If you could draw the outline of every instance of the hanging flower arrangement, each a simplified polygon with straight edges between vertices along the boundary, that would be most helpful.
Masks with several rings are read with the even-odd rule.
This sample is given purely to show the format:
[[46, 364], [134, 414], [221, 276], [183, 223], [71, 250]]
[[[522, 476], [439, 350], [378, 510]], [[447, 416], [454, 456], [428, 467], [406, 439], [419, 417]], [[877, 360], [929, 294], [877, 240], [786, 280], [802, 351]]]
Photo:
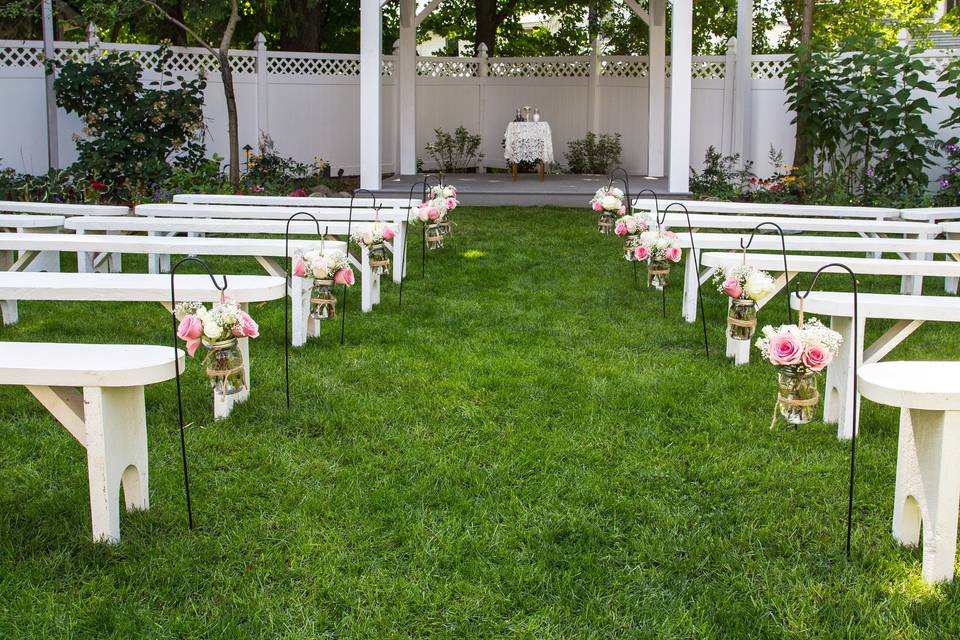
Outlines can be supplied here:
[[599, 233], [605, 235], [612, 233], [614, 226], [615, 218], [626, 215], [626, 208], [623, 203], [624, 193], [621, 189], [607, 186], [600, 189], [596, 192], [590, 203], [591, 208], [599, 214], [598, 229]]
[[639, 236], [639, 242], [634, 251], [634, 260], [647, 262], [647, 284], [659, 290], [664, 289], [669, 282], [670, 265], [681, 261], [682, 253], [675, 235], [672, 231], [650, 230], [642, 232]]
[[623, 215], [616, 223], [614, 229], [614, 233], [619, 236], [624, 238], [625, 242], [624, 247], [624, 258], [628, 261], [635, 261], [635, 249], [640, 243], [640, 234], [649, 230], [650, 226], [647, 216], [642, 214]]
[[366, 247], [368, 251], [368, 258], [370, 267], [373, 274], [378, 275], [389, 273], [390, 261], [386, 254], [384, 243], [392, 240], [395, 234], [392, 227], [381, 224], [378, 220], [363, 229], [352, 233], [351, 238], [356, 245]]
[[776, 423], [777, 411], [789, 424], [807, 424], [813, 419], [819, 400], [816, 377], [832, 360], [837, 353], [842, 342], [841, 334], [826, 327], [816, 317], [804, 322], [801, 312], [800, 325], [765, 326], [762, 331], [762, 337], [757, 340], [756, 345], [763, 357], [778, 368], [778, 395], [771, 427]]
[[757, 304], [775, 291], [774, 279], [766, 272], [745, 264], [741, 264], [718, 272], [713, 278], [718, 290], [730, 298], [727, 321], [728, 335], [734, 340], [750, 340], [754, 335], [757, 324]]
[[415, 215], [425, 226], [424, 233], [428, 248], [432, 250], [442, 248], [444, 243], [444, 237], [451, 234], [452, 228], [452, 222], [449, 214], [460, 204], [456, 198], [457, 189], [450, 185], [432, 187], [427, 199], [419, 205], [415, 211]]
[[185, 341], [188, 354], [192, 357], [201, 344], [208, 351], [204, 361], [214, 392], [223, 397], [237, 393], [247, 388], [243, 356], [237, 344], [237, 338], [255, 338], [259, 336], [258, 324], [238, 304], [226, 299], [208, 309], [200, 302], [183, 302], [175, 305], [175, 316], [179, 322], [177, 336]]
[[313, 278], [311, 297], [311, 318], [320, 321], [332, 319], [336, 316], [336, 298], [333, 290], [336, 283], [350, 287], [355, 283], [355, 277], [347, 256], [344, 252], [337, 250], [326, 250], [319, 248], [299, 254], [294, 262], [293, 275], [306, 278]]

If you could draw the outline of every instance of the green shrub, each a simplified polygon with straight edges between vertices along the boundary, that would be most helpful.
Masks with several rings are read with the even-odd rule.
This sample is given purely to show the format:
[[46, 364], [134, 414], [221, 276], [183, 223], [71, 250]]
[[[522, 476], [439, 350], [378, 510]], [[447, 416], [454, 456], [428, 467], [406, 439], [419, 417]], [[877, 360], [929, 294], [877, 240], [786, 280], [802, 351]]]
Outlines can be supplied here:
[[748, 162], [743, 169], [739, 168], [740, 164], [740, 155], [724, 156], [712, 144], [706, 151], [703, 170], [699, 172], [691, 167], [690, 189], [694, 195], [701, 198], [708, 197], [717, 198], [723, 200], [731, 200], [743, 194], [752, 175], [750, 171], [752, 164]]
[[[70, 170], [78, 179], [105, 185], [106, 189], [97, 192], [100, 198], [117, 201], [135, 201], [169, 176], [176, 161], [194, 166], [204, 158], [204, 147], [199, 137], [203, 130], [202, 115], [204, 79], [186, 81], [181, 77], [152, 84], [150, 89], [140, 80], [141, 66], [129, 54], [113, 52], [89, 62], [69, 61], [61, 66], [55, 84], [58, 105], [80, 117], [84, 124], [82, 135], [75, 137], [79, 158]], [[167, 48], [160, 48], [161, 60], [171, 54]]]
[[456, 129], [452, 135], [440, 128], [434, 129], [435, 141], [426, 145], [425, 149], [441, 170], [447, 173], [456, 173], [476, 165], [484, 157], [479, 151], [481, 144], [481, 136], [470, 134], [466, 127], [461, 126]]
[[583, 139], [575, 140], [568, 143], [568, 150], [565, 155], [569, 170], [573, 173], [582, 174], [606, 174], [616, 165], [620, 163], [622, 150], [620, 133], [598, 135], [589, 131]]

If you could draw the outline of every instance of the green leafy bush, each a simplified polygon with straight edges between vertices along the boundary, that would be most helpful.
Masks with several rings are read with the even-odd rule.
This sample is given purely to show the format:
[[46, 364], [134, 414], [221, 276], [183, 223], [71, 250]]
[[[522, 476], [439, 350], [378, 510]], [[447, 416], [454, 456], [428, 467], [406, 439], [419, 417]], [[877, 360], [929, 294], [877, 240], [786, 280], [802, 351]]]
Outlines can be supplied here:
[[[117, 201], [137, 200], [171, 175], [172, 165], [181, 162], [188, 166], [196, 166], [204, 158], [204, 147], [199, 137], [203, 130], [202, 115], [204, 79], [186, 81], [181, 77], [152, 84], [149, 88], [140, 80], [141, 66], [129, 54], [113, 52], [91, 61], [69, 61], [61, 66], [55, 84], [58, 105], [80, 117], [84, 124], [82, 135], [76, 137], [79, 159], [70, 169], [79, 180], [106, 185], [98, 193], [101, 198]], [[160, 48], [161, 59], [171, 54], [167, 48]]]
[[481, 136], [471, 134], [465, 127], [461, 126], [456, 129], [452, 135], [440, 128], [434, 129], [435, 141], [426, 145], [425, 149], [441, 170], [447, 173], [457, 173], [476, 165], [484, 156], [479, 151], [481, 144]]
[[579, 174], [606, 174], [616, 165], [620, 163], [622, 151], [621, 133], [598, 135], [589, 131], [583, 139], [575, 140], [568, 143], [568, 151], [564, 154], [570, 171]]
[[703, 169], [699, 172], [691, 167], [690, 189], [694, 195], [701, 198], [708, 197], [724, 200], [731, 200], [741, 195], [745, 190], [747, 183], [751, 176], [750, 169], [751, 163], [747, 163], [746, 168], [740, 169], [740, 154], [724, 156], [712, 144], [706, 151]]

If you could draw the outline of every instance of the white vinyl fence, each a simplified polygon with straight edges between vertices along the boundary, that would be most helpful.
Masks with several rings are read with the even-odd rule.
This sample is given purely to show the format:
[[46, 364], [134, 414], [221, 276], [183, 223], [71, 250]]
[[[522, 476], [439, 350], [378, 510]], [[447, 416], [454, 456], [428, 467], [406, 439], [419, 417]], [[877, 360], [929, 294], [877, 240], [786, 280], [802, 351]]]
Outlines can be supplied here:
[[[519, 106], [538, 107], [553, 130], [555, 155], [562, 164], [568, 141], [582, 137], [590, 127], [591, 74], [598, 73], [597, 133], [622, 133], [623, 165], [632, 173], [646, 173], [648, 59], [639, 56], [601, 57], [595, 66], [591, 57], [535, 58], [481, 58], [419, 58], [417, 65], [417, 148], [428, 169], [432, 163], [423, 149], [437, 127], [451, 131], [461, 125], [482, 136], [485, 166], [504, 166], [501, 144], [505, 128]], [[359, 55], [349, 54], [320, 54], [268, 51], [259, 36], [254, 51], [232, 51], [239, 118], [241, 145], [257, 146], [259, 131], [272, 135], [279, 153], [307, 162], [319, 156], [349, 175], [359, 173]], [[0, 41], [0, 166], [38, 174], [47, 170], [42, 41]], [[208, 152], [227, 156], [226, 113], [216, 60], [203, 48], [177, 48], [162, 70], [154, 46], [101, 43], [95, 40], [81, 43], [57, 42], [56, 55], [59, 60], [96, 56], [107, 51], [131, 51], [145, 62], [147, 81], [206, 73], [208, 83], [204, 107]], [[733, 120], [733, 93], [736, 52], [732, 42], [726, 56], [694, 57], [691, 165], [699, 167], [709, 144], [728, 152]], [[792, 114], [786, 110], [783, 77], [786, 55], [756, 55], [751, 60], [751, 95], [748, 156], [761, 176], [770, 172], [766, 159], [770, 147], [783, 150], [788, 163], [793, 149]], [[393, 172], [397, 151], [397, 93], [393, 74], [394, 56], [383, 56], [383, 172]], [[63, 166], [77, 158], [73, 140], [81, 129], [78, 118], [59, 111], [59, 150]], [[933, 50], [924, 55], [940, 70], [956, 52]], [[946, 113], [941, 104], [929, 119], [934, 128]]]

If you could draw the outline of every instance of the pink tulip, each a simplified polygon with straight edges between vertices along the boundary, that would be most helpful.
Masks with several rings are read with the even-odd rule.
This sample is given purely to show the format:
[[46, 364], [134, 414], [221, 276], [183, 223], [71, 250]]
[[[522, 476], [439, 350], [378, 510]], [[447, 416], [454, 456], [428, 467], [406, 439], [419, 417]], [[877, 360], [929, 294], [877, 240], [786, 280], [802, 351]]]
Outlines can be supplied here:
[[743, 293], [742, 286], [737, 278], [729, 278], [723, 282], [722, 288], [725, 293], [732, 298], [736, 299], [741, 297]]
[[624, 236], [628, 234], [628, 230], [626, 224], [622, 222], [618, 222], [615, 227], [615, 234], [619, 236]]
[[241, 310], [239, 322], [234, 326], [233, 330], [234, 336], [241, 337], [255, 338], [259, 337], [259, 329], [257, 324], [249, 314]]
[[203, 332], [202, 323], [198, 317], [194, 315], [188, 315], [183, 318], [178, 325], [177, 336], [186, 342], [187, 352], [192, 358], [200, 345]]
[[383, 230], [383, 236], [386, 241], [391, 241], [395, 237], [395, 233], [392, 227], [385, 227]]
[[799, 363], [803, 354], [803, 348], [799, 339], [793, 333], [783, 333], [771, 337], [769, 343], [769, 359], [772, 364], [777, 365], [794, 365]]
[[682, 256], [681, 248], [673, 246], [666, 249], [665, 254], [666, 259], [675, 263], [680, 261]]
[[647, 247], [643, 245], [640, 245], [635, 248], [634, 252], [635, 260], [640, 261], [646, 260], [649, 256], [649, 251]]
[[603, 208], [602, 209], [602, 205], [599, 200], [595, 201], [592, 205], [592, 209], [596, 212], [602, 212]]
[[802, 361], [805, 366], [812, 371], [820, 371], [831, 363], [833, 355], [829, 350], [818, 344], [810, 344], [804, 350], [802, 357]]
[[293, 274], [295, 276], [302, 277], [306, 277], [306, 267], [304, 262], [302, 258], [298, 258], [295, 264], [294, 263]]
[[352, 286], [355, 281], [354, 274], [351, 268], [347, 267], [336, 272], [334, 279], [336, 284], [342, 284], [348, 286]]

